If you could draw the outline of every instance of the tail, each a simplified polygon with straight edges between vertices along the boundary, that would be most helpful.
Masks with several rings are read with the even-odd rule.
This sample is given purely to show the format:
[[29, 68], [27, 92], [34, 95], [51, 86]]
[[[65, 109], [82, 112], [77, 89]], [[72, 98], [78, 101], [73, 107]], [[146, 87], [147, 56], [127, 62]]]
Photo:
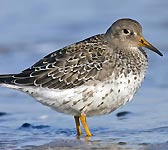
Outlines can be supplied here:
[[19, 89], [19, 85], [18, 87], [15, 83], [15, 80], [14, 75], [16, 74], [6, 74], [4, 75], [0, 75], [0, 86], [9, 88], [14, 89]]
[[34, 82], [36, 78], [37, 77], [31, 77], [30, 74], [25, 74], [25, 72], [22, 72], [18, 74], [10, 74], [0, 75], [0, 86], [8, 87], [13, 88], [19, 87], [22, 86], [35, 86], [34, 83]]
[[7, 74], [5, 75], [0, 75], [0, 84], [14, 84], [14, 77], [13, 79], [14, 74]]

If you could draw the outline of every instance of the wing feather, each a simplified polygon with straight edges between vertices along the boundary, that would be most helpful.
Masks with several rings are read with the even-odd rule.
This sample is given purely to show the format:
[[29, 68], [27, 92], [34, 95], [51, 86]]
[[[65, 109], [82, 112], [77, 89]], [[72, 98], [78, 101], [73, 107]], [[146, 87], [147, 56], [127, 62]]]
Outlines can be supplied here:
[[[14, 84], [19, 84], [27, 86], [39, 86], [43, 87], [64, 89], [71, 88], [81, 85], [85, 83], [90, 80], [93, 80], [99, 73], [102, 69], [103, 68], [103, 64], [106, 60], [104, 57], [104, 53], [106, 49], [101, 47], [104, 44], [101, 39], [103, 35], [96, 36], [81, 42], [71, 45], [59, 50], [52, 53], [48, 55], [36, 63], [31, 67], [23, 71], [19, 74], [17, 74], [13, 76]], [[98, 45], [98, 41], [99, 39], [100, 43]]]

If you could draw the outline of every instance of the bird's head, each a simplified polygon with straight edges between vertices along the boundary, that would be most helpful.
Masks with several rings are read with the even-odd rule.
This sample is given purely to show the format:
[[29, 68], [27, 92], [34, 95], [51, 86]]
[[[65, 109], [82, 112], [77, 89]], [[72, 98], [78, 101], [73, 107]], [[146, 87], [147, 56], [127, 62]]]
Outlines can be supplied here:
[[146, 40], [144, 38], [142, 35], [142, 28], [140, 24], [136, 21], [131, 19], [119, 19], [111, 25], [111, 26], [107, 31], [105, 35], [105, 36], [109, 42], [113, 42], [110, 44], [114, 45], [118, 45], [122, 47], [134, 48], [134, 47], [138, 48], [141, 47], [145, 47], [155, 52], [161, 56], [163, 56], [162, 53]]

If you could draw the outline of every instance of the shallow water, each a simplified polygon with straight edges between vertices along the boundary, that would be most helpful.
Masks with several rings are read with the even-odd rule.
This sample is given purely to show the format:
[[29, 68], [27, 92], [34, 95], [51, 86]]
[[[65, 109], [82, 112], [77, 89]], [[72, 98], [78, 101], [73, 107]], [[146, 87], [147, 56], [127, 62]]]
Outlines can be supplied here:
[[14, 1], [8, 0], [1, 2], [0, 9], [0, 67], [0, 73], [16, 73], [30, 66], [36, 61], [54, 50], [96, 34], [104, 32], [117, 18], [130, 17], [139, 21], [144, 28], [144, 37], [157, 47], [163, 52], [164, 57], [160, 57], [152, 52], [148, 51], [149, 59], [149, 66], [145, 81], [140, 89], [132, 101], [126, 105], [109, 115], [97, 117], [88, 118], [88, 123], [94, 136], [89, 139], [83, 136], [80, 139], [76, 137], [76, 132], [73, 117], [58, 113], [45, 106], [37, 102], [32, 98], [23, 93], [5, 88], [0, 88], [0, 149], [90, 149], [137, 150], [142, 149], [149, 150], [153, 149], [160, 150], [168, 150], [168, 101], [168, 88], [167, 73], [168, 59], [167, 54], [168, 44], [166, 36], [168, 35], [168, 22], [167, 18], [168, 12], [168, 1], [159, 2], [147, 1], [144, 0], [135, 2], [131, 1], [120, 2], [107, 0], [107, 1], [88, 0], [82, 1], [67, 1], [63, 0], [58, 3], [57, 1], [53, 2], [40, 0], [35, 1], [31, 0], [22, 2], [22, 0]]

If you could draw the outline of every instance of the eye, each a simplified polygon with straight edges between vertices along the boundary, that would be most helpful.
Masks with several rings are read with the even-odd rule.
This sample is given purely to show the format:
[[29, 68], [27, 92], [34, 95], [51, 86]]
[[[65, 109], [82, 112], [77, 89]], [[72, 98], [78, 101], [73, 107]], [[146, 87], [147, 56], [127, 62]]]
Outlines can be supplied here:
[[125, 34], [129, 34], [131, 32], [127, 29], [123, 29], [123, 33]]

